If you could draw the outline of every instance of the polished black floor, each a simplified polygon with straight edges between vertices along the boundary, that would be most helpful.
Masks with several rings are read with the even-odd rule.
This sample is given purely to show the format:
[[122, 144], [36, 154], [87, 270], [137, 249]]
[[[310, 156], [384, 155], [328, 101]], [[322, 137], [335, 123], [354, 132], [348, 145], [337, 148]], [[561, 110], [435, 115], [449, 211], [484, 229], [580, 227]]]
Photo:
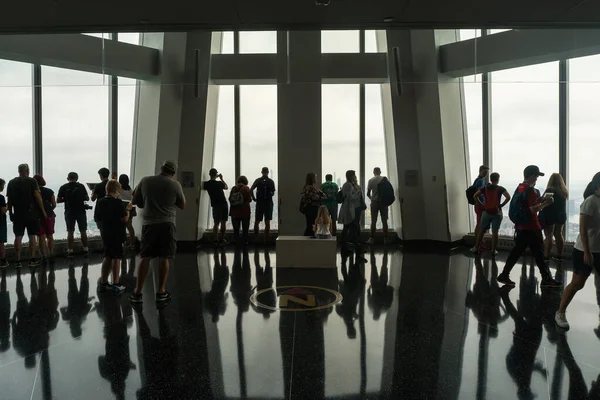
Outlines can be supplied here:
[[[318, 270], [277, 268], [273, 249], [250, 249], [245, 252], [201, 252], [196, 255], [179, 254], [170, 273], [169, 287], [175, 297], [167, 307], [157, 311], [153, 297], [156, 275], [148, 277], [143, 310], [132, 310], [125, 295], [119, 298], [96, 293], [100, 256], [59, 262], [54, 269], [3, 270], [0, 286], [0, 399], [362, 399], [600, 399], [600, 327], [597, 288], [593, 277], [574, 300], [568, 314], [572, 327], [568, 333], [558, 332], [552, 320], [560, 298], [559, 290], [539, 290], [539, 275], [527, 258], [511, 273], [518, 286], [511, 291], [501, 290], [492, 278], [504, 261], [479, 260], [463, 255], [414, 254], [380, 248], [362, 258], [345, 254], [336, 268]], [[126, 261], [123, 278], [130, 292], [135, 276], [134, 259]], [[567, 280], [571, 277], [569, 262], [562, 269], [553, 263], [553, 272]], [[253, 303], [251, 297], [268, 307], [264, 308]]]

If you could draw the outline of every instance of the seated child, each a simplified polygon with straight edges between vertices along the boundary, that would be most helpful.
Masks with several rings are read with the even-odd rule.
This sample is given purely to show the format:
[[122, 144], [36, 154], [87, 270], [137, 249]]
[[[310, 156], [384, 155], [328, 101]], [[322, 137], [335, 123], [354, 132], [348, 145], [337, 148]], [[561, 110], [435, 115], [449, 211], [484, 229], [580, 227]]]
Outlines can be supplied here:
[[321, 205], [318, 210], [317, 216], [314, 227], [315, 237], [319, 239], [328, 239], [332, 237], [331, 232], [332, 222], [327, 206]]

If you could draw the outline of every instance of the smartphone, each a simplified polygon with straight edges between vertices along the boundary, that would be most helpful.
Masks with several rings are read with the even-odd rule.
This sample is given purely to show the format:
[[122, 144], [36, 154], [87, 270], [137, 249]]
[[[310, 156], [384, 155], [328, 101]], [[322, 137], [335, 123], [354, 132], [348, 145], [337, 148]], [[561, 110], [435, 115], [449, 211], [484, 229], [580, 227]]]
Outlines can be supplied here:
[[545, 193], [545, 196], [548, 197], [553, 197], [554, 193]]

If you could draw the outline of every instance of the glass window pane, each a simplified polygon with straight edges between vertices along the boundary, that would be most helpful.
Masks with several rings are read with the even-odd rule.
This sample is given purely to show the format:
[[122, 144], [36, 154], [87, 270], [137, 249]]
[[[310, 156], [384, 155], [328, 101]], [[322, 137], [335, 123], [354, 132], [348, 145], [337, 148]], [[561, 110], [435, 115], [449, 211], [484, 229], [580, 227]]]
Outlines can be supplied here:
[[[483, 164], [482, 109], [482, 90], [481, 75], [474, 75], [476, 76], [464, 77], [463, 80], [465, 113], [469, 158], [469, 163], [470, 181], [474, 181], [478, 174], [479, 167]], [[471, 220], [471, 231], [475, 228], [474, 224], [476, 220], [474, 210], [471, 206], [473, 217]]]
[[[388, 172], [383, 120], [381, 90], [381, 86], [377, 84], [367, 84], [365, 87], [365, 156], [366, 183], [373, 176], [372, 172], [375, 167], [379, 167], [382, 172], [382, 176], [387, 176]], [[371, 222], [370, 201], [366, 196], [365, 200], [368, 206], [365, 212], [365, 228], [370, 229]], [[383, 228], [381, 218], [379, 218], [376, 226], [378, 230]], [[390, 214], [388, 221], [388, 226], [392, 226]]]
[[[234, 103], [234, 86], [219, 86], [219, 94], [217, 116], [213, 167], [217, 169], [223, 175], [223, 179], [231, 189], [235, 184], [237, 179], [235, 175], [235, 158]], [[209, 208], [208, 228], [214, 227], [211, 211]], [[227, 222], [227, 229], [233, 229], [230, 218]], [[202, 176], [208, 180], [208, 171], [202, 171]], [[229, 190], [225, 191], [227, 199], [229, 196]]]
[[360, 51], [359, 46], [359, 30], [336, 30], [332, 31], [321, 31], [321, 49], [322, 53], [357, 53]]
[[277, 53], [277, 31], [256, 31], [254, 32], [240, 32], [240, 54], [265, 53]]
[[600, 55], [586, 57], [569, 60], [569, 164], [568, 168], [569, 174], [567, 182], [569, 191], [567, 241], [575, 241], [579, 230], [579, 208], [583, 200], [583, 193], [587, 185], [599, 168], [593, 165], [591, 170], [589, 164], [597, 159], [597, 146], [600, 142], [598, 132], [600, 128], [600, 115], [597, 110], [597, 98], [600, 91], [600, 76], [598, 72], [600, 67]]
[[341, 187], [346, 181], [345, 176], [346, 170], [355, 170], [359, 174], [360, 164], [359, 148], [360, 144], [359, 135], [360, 128], [359, 97], [359, 84], [323, 84], [322, 89], [322, 171], [318, 179], [324, 181], [325, 174], [332, 174], [335, 182]]
[[[240, 89], [240, 129], [241, 173], [247, 177], [251, 186], [255, 179], [260, 178], [262, 167], [268, 167], [270, 171], [270, 178], [274, 180], [276, 189], [275, 197], [273, 199], [274, 204], [273, 217], [271, 224], [271, 229], [278, 229], [278, 205], [277, 142], [277, 85], [242, 85]], [[255, 207], [253, 207], [250, 223], [252, 228], [255, 220]], [[265, 227], [261, 225], [261, 230]]]
[[138, 45], [139, 45], [140, 37], [140, 33], [134, 32], [128, 32], [124, 33], [119, 33], [118, 36], [118, 41], [131, 44]]
[[482, 36], [481, 35], [481, 30], [479, 29], [463, 29], [459, 30], [459, 38], [462, 42], [462, 40], [467, 40]]
[[[547, 176], [539, 178], [536, 188], [543, 192], [550, 174], [559, 170], [558, 152], [559, 105], [558, 92], [558, 62], [553, 62], [501, 71], [492, 73], [492, 143], [493, 147], [492, 170], [500, 174], [500, 184], [512, 193], [523, 179], [523, 170], [527, 165], [536, 164]], [[501, 234], [512, 235], [515, 227], [505, 215], [500, 232]]]
[[368, 53], [375, 53], [379, 52], [378, 48], [377, 37], [377, 31], [375, 30], [366, 30], [365, 33], [365, 52]]
[[491, 29], [490, 31], [489, 29], [489, 34], [495, 34], [508, 31], [513, 29]]
[[[31, 64], [22, 63], [4, 60], [0, 60], [0, 140], [3, 150], [0, 165], [2, 173], [1, 178], [7, 182], [17, 175], [17, 168], [20, 163], [27, 163], [33, 168], [32, 110], [33, 106], [32, 93], [32, 68]], [[8, 221], [7, 231], [8, 235], [7, 240], [9, 244], [14, 242], [12, 223]], [[23, 241], [27, 241], [26, 235]]]
[[119, 85], [118, 96], [118, 174], [126, 174], [131, 178], [131, 163], [135, 105], [136, 80], [128, 78], [122, 78], [120, 77], [118, 81]]
[[230, 31], [226, 31], [228, 32], [222, 32], [222, 45], [221, 54], [234, 54], [234, 33]]
[[[97, 170], [108, 165], [108, 86], [103, 86], [104, 76], [97, 74], [42, 66], [42, 83], [43, 152], [44, 176], [48, 187], [57, 192], [60, 186], [65, 183], [67, 174], [71, 171], [78, 172], [80, 183], [99, 182]], [[56, 213], [59, 217], [56, 220], [56, 239], [66, 239], [66, 227], [62, 216], [64, 212], [63, 205], [58, 205]], [[93, 211], [88, 211], [88, 234], [99, 235], [99, 231], [93, 221]], [[75, 82], [85, 82], [88, 84], [73, 86]]]

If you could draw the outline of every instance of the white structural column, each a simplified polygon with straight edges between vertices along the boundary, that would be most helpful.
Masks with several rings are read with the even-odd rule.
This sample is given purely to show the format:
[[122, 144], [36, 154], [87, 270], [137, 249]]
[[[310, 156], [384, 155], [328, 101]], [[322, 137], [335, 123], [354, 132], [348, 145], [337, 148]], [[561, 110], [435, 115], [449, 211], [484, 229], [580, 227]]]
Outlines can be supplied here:
[[286, 33], [287, 37], [283, 47], [287, 47], [287, 52], [278, 56], [280, 78], [278, 88], [278, 198], [280, 202], [279, 213], [279, 235], [301, 235], [305, 227], [304, 215], [299, 212], [300, 195], [308, 172], [313, 172], [319, 174], [321, 170], [321, 111], [321, 31], [291, 31]]
[[384, 113], [388, 159], [393, 162], [395, 158], [402, 223], [395, 226], [404, 241], [432, 240], [442, 242], [452, 242], [461, 239], [469, 230], [468, 205], [464, 196], [467, 180], [464, 126], [462, 115], [460, 86], [458, 80], [438, 74], [438, 46], [454, 39], [454, 31], [414, 30], [388, 30], [387, 35], [388, 65], [391, 83], [383, 85]]
[[177, 214], [177, 237], [179, 241], [195, 241], [203, 232], [199, 230], [199, 226], [206, 226], [206, 215], [202, 216], [199, 212], [199, 186], [201, 182], [203, 169], [212, 163], [212, 150], [214, 146], [214, 128], [216, 116], [217, 88], [209, 86], [211, 48], [213, 44], [211, 31], [187, 33], [143, 34], [142, 45], [159, 49], [161, 54], [160, 62], [161, 78], [138, 84], [138, 99], [134, 131], [133, 181], [135, 185], [145, 176], [158, 173], [164, 160], [173, 159], [179, 164], [177, 178], [184, 186], [184, 190], [187, 200], [187, 208]]

